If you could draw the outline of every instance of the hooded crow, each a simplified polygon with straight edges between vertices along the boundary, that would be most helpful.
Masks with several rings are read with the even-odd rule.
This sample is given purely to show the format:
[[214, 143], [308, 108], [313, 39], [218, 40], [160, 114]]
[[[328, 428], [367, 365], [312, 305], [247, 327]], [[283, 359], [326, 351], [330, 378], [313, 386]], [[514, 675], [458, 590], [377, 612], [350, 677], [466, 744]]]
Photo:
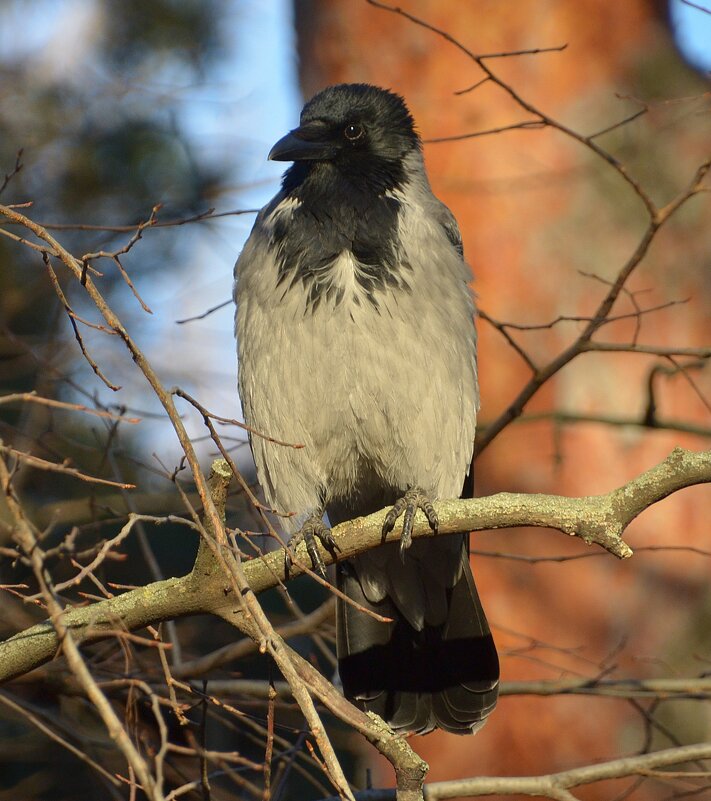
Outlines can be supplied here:
[[[334, 546], [323, 514], [332, 525], [390, 507], [383, 530], [384, 541], [402, 516], [402, 537], [337, 565], [337, 585], [354, 604], [338, 600], [337, 639], [339, 670], [345, 695], [362, 708], [380, 715], [399, 731], [424, 733], [436, 727], [461, 734], [477, 731], [495, 706], [498, 689], [498, 657], [470, 569], [466, 534], [411, 539], [413, 517], [421, 508], [436, 534], [437, 520], [431, 500], [460, 497], [470, 470], [479, 400], [473, 299], [458, 226], [450, 210], [432, 194], [424, 166], [420, 139], [405, 101], [395, 93], [366, 84], [341, 84], [324, 89], [305, 105], [298, 126], [275, 144], [268, 158], [293, 163], [284, 173], [281, 190], [261, 211], [234, 269], [240, 393], [246, 423], [253, 429], [250, 440], [259, 480], [268, 502], [280, 512], [295, 514], [283, 520], [286, 529], [305, 538], [316, 567], [320, 566], [312, 537]], [[380, 622], [361, 609], [368, 609], [393, 622]], [[273, 439], [304, 445], [297, 449], [278, 444]]]

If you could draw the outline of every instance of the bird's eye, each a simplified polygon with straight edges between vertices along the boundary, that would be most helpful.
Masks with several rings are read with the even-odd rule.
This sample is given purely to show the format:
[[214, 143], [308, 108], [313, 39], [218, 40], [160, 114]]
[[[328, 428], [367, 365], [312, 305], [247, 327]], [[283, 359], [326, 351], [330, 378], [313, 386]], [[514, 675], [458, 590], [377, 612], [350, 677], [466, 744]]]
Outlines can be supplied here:
[[364, 135], [364, 131], [363, 126], [357, 123], [350, 123], [345, 127], [344, 131], [344, 135], [349, 141], [353, 142], [359, 139]]

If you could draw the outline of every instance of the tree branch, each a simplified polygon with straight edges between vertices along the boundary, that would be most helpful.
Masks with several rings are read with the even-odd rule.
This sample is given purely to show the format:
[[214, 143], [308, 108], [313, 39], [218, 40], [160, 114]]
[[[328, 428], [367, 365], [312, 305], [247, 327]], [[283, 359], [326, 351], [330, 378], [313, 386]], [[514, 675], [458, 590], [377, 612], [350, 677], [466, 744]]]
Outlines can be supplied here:
[[595, 782], [643, 774], [650, 769], [672, 765], [678, 765], [694, 760], [711, 758], [711, 743], [701, 743], [686, 746], [671, 748], [643, 755], [622, 758], [542, 776], [512, 777], [479, 777], [461, 780], [437, 782], [427, 785], [425, 795], [426, 801], [463, 797], [474, 797], [499, 793], [507, 796], [515, 793], [559, 799], [574, 799], [568, 789]]
[[[626, 484], [604, 495], [570, 498], [558, 496], [503, 493], [477, 499], [440, 501], [434, 504], [440, 520], [440, 535], [462, 532], [526, 526], [553, 528], [601, 547], [620, 558], [631, 557], [632, 551], [621, 537], [629, 523], [645, 509], [682, 488], [711, 481], [711, 451], [693, 452], [677, 448], [665, 460]], [[102, 639], [118, 627], [133, 630], [165, 620], [200, 613], [222, 614], [229, 609], [234, 613], [234, 589], [224, 573], [210, 561], [198, 559], [192, 572], [184, 577], [160, 581], [89, 606], [67, 610], [62, 619], [77, 643]], [[0, 682], [23, 674], [53, 658], [59, 644], [54, 627], [46, 621], [0, 643]], [[382, 525], [386, 510], [342, 524], [332, 530], [340, 550], [338, 559], [350, 558], [380, 544]], [[278, 550], [243, 563], [244, 575], [252, 591], [257, 594], [286, 580], [283, 550]], [[418, 513], [412, 536], [434, 536], [424, 518]], [[304, 545], [296, 549], [296, 560], [310, 564]], [[289, 572], [290, 579], [304, 572], [296, 563]], [[320, 548], [324, 563], [334, 562], [332, 555]], [[397, 539], [396, 530], [390, 538]]]
[[[647, 776], [652, 769], [668, 766], [684, 764], [695, 760], [711, 758], [711, 743], [701, 743], [657, 751], [652, 753], [618, 759], [584, 766], [556, 773], [537, 776], [490, 777], [486, 776], [457, 780], [434, 782], [424, 786], [424, 801], [441, 801], [452, 798], [468, 798], [492, 795], [502, 796], [523, 795], [548, 798], [557, 801], [577, 801], [577, 797], [572, 794], [569, 789], [601, 781], [636, 776]], [[356, 793], [356, 801], [396, 801], [396, 791], [387, 789], [374, 789]], [[321, 801], [336, 801], [333, 797]]]
[[[636, 678], [603, 679], [593, 678], [566, 678], [545, 680], [503, 681], [499, 684], [499, 696], [550, 696], [569, 695], [600, 696], [626, 700], [632, 698], [655, 699], [702, 699], [707, 700], [711, 698], [711, 677], [685, 677], [640, 679]], [[279, 698], [287, 699], [293, 697], [288, 683], [282, 681], [272, 682], [262, 679], [214, 679], [210, 681], [210, 691], [216, 694], [245, 695], [264, 699], [268, 698], [270, 690], [274, 690]], [[201, 681], [192, 678], [193, 686], [198, 687]]]

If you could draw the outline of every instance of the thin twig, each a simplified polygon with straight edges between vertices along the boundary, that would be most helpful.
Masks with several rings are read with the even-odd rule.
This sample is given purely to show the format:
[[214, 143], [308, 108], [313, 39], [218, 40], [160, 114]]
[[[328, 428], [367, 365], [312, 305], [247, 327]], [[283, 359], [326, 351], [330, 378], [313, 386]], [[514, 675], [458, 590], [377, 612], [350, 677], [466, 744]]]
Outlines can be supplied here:
[[47, 471], [61, 473], [81, 480], [86, 482], [100, 484], [115, 487], [122, 489], [134, 489], [136, 485], [127, 483], [122, 483], [100, 478], [83, 473], [76, 469], [68, 465], [68, 460], [61, 464], [53, 463], [36, 456], [26, 453], [5, 445], [0, 440], [0, 453], [5, 453], [30, 466], [39, 469]]
[[81, 404], [67, 402], [40, 396], [34, 390], [29, 392], [13, 393], [6, 395], [0, 396], [0, 405], [8, 403], [33, 403], [59, 409], [77, 411], [97, 416], [102, 418], [124, 422], [131, 424], [136, 424], [141, 422], [141, 417], [127, 417], [122, 414], [117, 414], [104, 410], [91, 408]]
[[15, 163], [13, 169], [9, 172], [5, 174], [2, 184], [0, 184], [0, 195], [5, 190], [12, 179], [15, 176], [22, 170], [23, 166], [21, 159], [23, 154], [23, 150], [22, 148], [17, 151]]

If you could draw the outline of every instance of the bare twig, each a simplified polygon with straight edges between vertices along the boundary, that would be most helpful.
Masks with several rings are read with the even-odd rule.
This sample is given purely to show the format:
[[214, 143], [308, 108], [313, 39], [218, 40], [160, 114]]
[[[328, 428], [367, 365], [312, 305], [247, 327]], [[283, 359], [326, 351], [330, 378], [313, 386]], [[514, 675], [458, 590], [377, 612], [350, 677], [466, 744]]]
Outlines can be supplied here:
[[2, 182], [0, 185], [0, 195], [5, 190], [12, 179], [15, 176], [22, 170], [23, 165], [21, 160], [23, 152], [23, 148], [17, 151], [15, 163], [14, 167], [10, 172], [6, 173]]
[[707, 14], [711, 14], [711, 8], [706, 7], [696, 3], [691, 0], [681, 0], [682, 3], [702, 12]]
[[210, 315], [234, 303], [231, 298], [218, 304], [197, 315], [177, 320], [175, 322], [180, 325], [199, 320], [204, 319]]
[[[651, 420], [644, 416], [636, 418], [602, 413], [596, 414], [587, 414], [575, 412], [555, 411], [551, 412], [531, 413], [524, 414], [515, 421], [518, 424], [536, 422], [542, 420], [549, 420], [559, 425], [571, 424], [590, 423], [614, 427], [631, 427], [650, 428], [691, 434], [707, 438], [711, 437], [711, 427], [698, 425], [681, 420], [666, 420], [658, 419], [655, 415]], [[486, 428], [485, 422], [481, 427]]]
[[131, 489], [136, 488], [134, 484], [117, 482], [88, 475], [68, 465], [68, 460], [61, 464], [50, 462], [41, 458], [4, 445], [0, 440], [0, 453], [5, 453], [26, 464], [37, 469], [64, 474], [81, 480], [87, 482], [117, 487], [121, 489]]
[[[107, 387], [113, 391], [118, 391], [121, 387], [114, 384], [105, 376], [94, 359], [90, 355], [83, 340], [77, 324], [78, 317], [70, 305], [60, 285], [57, 277], [51, 266], [48, 253], [45, 251], [42, 255], [45, 264], [52, 284], [55, 291], [66, 312], [82, 354], [91, 367], [93, 371], [103, 382]], [[108, 331], [102, 327], [101, 330], [109, 334], [115, 334], [115, 331]], [[85, 324], [95, 328], [100, 328], [83, 320]]]
[[[302, 449], [304, 444], [286, 442], [272, 437], [265, 433], [257, 431], [243, 422], [233, 418], [228, 418], [217, 415], [208, 410], [194, 398], [182, 389], [176, 387], [171, 390], [171, 393], [186, 400], [198, 410], [206, 423], [211, 419], [224, 424], [236, 426], [250, 433], [267, 441], [286, 447], [297, 449]], [[211, 432], [215, 432], [210, 427]]]
[[156, 218], [158, 213], [162, 207], [162, 204], [156, 204], [152, 209], [148, 220], [140, 223], [136, 226], [134, 234], [127, 243], [121, 248], [115, 251], [109, 252], [103, 250], [84, 254], [81, 259], [85, 267], [88, 267], [91, 261], [100, 258], [107, 258], [114, 262], [118, 269], [120, 274], [141, 306], [143, 310], [152, 315], [152, 311], [143, 300], [139, 294], [133, 282], [123, 266], [119, 257], [128, 253], [141, 238], [145, 229], [152, 227], [156, 224]]
[[[710, 699], [711, 695], [711, 677], [690, 678], [633, 679], [573, 678], [532, 681], [502, 681], [499, 686], [499, 696], [519, 696], [523, 695], [542, 696], [576, 695], [625, 699], [635, 698], [646, 699]], [[272, 682], [256, 679], [216, 679], [211, 682], [211, 691], [216, 694], [247, 695], [267, 699], [272, 687], [279, 698], [291, 698], [291, 691], [287, 682]]]
[[15, 393], [0, 396], [0, 405], [12, 403], [33, 403], [59, 409], [77, 411], [112, 420], [117, 420], [131, 424], [136, 424], [142, 421], [140, 417], [127, 417], [121, 414], [116, 414], [106, 410], [90, 408], [85, 405], [76, 403], [72, 403], [44, 397], [38, 395], [36, 391]]
[[545, 123], [540, 120], [530, 120], [503, 126], [469, 133], [440, 137], [427, 138], [422, 141], [426, 144], [438, 144], [448, 142], [466, 140], [484, 136], [493, 135], [512, 130], [537, 130], [545, 127]]

